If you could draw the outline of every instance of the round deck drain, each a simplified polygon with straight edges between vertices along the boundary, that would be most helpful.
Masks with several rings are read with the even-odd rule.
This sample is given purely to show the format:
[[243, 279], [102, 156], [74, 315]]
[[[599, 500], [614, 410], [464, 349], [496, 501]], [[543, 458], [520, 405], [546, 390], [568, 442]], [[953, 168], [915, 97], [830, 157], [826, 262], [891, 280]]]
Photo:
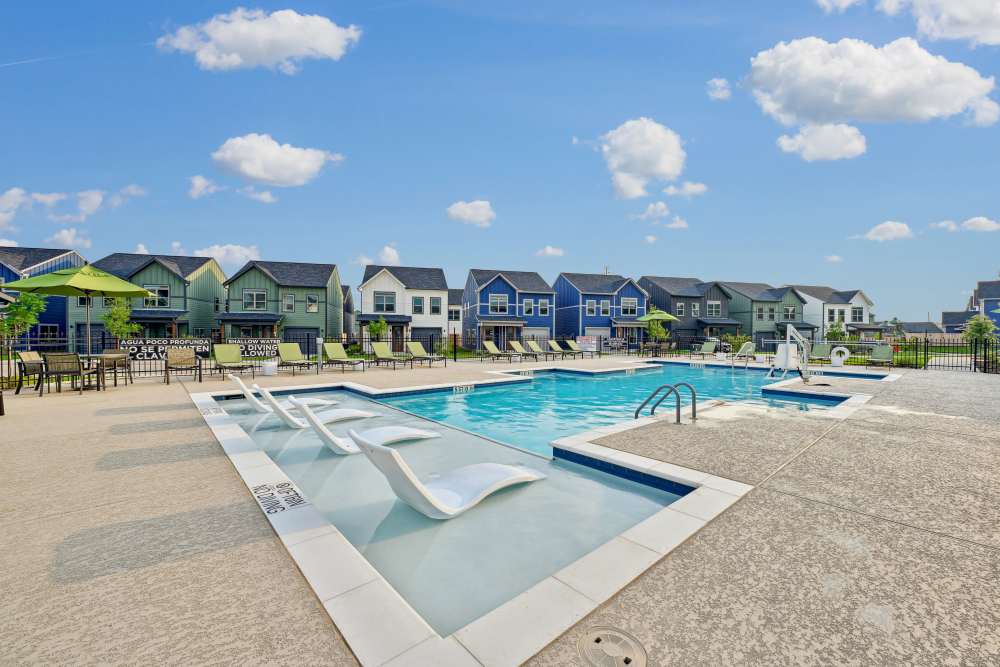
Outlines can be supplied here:
[[645, 650], [637, 639], [624, 631], [609, 627], [598, 626], [589, 629], [580, 637], [577, 644], [580, 655], [593, 667], [617, 667], [621, 666], [636, 667], [647, 667], [647, 655]]

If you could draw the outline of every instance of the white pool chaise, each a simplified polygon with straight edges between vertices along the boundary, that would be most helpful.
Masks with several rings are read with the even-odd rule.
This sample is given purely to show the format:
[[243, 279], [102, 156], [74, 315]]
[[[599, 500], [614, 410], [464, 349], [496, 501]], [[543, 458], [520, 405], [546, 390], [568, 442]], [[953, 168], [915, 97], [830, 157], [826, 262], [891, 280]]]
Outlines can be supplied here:
[[[250, 388], [246, 386], [242, 379], [234, 374], [228, 374], [227, 377], [236, 384], [246, 399], [255, 410], [259, 413], [265, 414], [273, 412], [271, 408], [260, 400]], [[301, 399], [307, 404], [314, 407], [322, 407], [335, 405], [336, 401], [315, 397], [317, 398], [311, 398]], [[287, 409], [295, 409], [288, 400], [282, 400], [278, 402]], [[254, 384], [255, 388], [259, 385]]]
[[[289, 397], [288, 407], [283, 405], [267, 390], [262, 388], [255, 384], [253, 388], [262, 395], [266, 404], [271, 408], [274, 415], [279, 417], [286, 425], [294, 429], [305, 429], [310, 425], [304, 420], [292, 414], [291, 409], [299, 409], [292, 401], [298, 401], [293, 395]], [[342, 409], [334, 408], [325, 410], [314, 415], [323, 423], [329, 423], [351, 419], [375, 416], [375, 414], [353, 409]]]
[[534, 470], [498, 463], [481, 463], [464, 466], [436, 475], [423, 482], [416, 476], [399, 453], [374, 441], [368, 435], [373, 432], [359, 433], [351, 429], [348, 433], [364, 454], [386, 478], [397, 497], [419, 512], [432, 519], [444, 520], [456, 517], [475, 506], [492, 493], [510, 486], [544, 479], [545, 475]]
[[[327, 428], [322, 419], [298, 398], [292, 397], [290, 400], [308, 424], [330, 450], [339, 455], [348, 455], [356, 454], [361, 451], [354, 442], [349, 438], [335, 435]], [[356, 410], [352, 417], [347, 417], [343, 419], [358, 418], [369, 418], [379, 416], [375, 413]]]

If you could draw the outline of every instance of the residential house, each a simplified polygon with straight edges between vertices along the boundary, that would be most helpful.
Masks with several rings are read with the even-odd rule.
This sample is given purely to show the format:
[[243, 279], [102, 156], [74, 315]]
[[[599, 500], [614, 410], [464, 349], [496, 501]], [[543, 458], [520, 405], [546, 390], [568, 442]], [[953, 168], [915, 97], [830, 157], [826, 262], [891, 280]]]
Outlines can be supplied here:
[[636, 320], [646, 313], [648, 294], [635, 280], [619, 275], [609, 274], [561, 273], [555, 282], [556, 302], [555, 333], [559, 337], [592, 336], [606, 339], [619, 338], [631, 343], [641, 341], [647, 324]]
[[969, 309], [978, 311], [978, 313], [986, 316], [992, 319], [997, 326], [1000, 327], [1000, 280], [978, 282], [969, 301]]
[[965, 310], [963, 311], [942, 311], [942, 327], [945, 333], [962, 333], [968, 320], [979, 313], [976, 311], [971, 311]]
[[509, 340], [547, 340], [553, 336], [555, 320], [554, 316], [555, 294], [551, 286], [536, 272], [483, 269], [470, 269], [464, 289], [462, 323], [465, 341], [491, 340], [504, 350]]
[[754, 283], [721, 281], [720, 285], [731, 296], [729, 316], [740, 321], [743, 335], [750, 336], [759, 347], [766, 340], [776, 340], [785, 336], [786, 324], [791, 324], [807, 338], [814, 338], [818, 327], [803, 320], [804, 299], [797, 290], [790, 287], [773, 287], [764, 283]]
[[932, 335], [945, 333], [937, 323], [928, 321], [918, 321], [916, 322], [899, 322], [898, 325], [905, 335], [920, 334], [928, 334]]
[[351, 287], [348, 285], [342, 285], [343, 310], [342, 327], [344, 333], [349, 341], [355, 339], [358, 335], [355, 309]]
[[361, 297], [359, 325], [363, 330], [372, 322], [382, 319], [390, 326], [389, 333], [395, 350], [401, 351], [406, 338], [421, 340], [426, 346], [441, 340], [447, 329], [447, 313], [448, 287], [443, 270], [438, 268], [367, 265], [359, 289]]
[[222, 326], [224, 338], [268, 338], [281, 337], [284, 341], [301, 342], [321, 337], [340, 340], [343, 330], [343, 291], [337, 266], [332, 264], [264, 261], [256, 260], [247, 263], [225, 283], [227, 290], [226, 311], [217, 315]]
[[[162, 338], [187, 336], [208, 337], [215, 327], [215, 320], [224, 302], [225, 294], [223, 284], [226, 278], [214, 258], [130, 253], [113, 253], [93, 263], [94, 267], [148, 290], [151, 296], [132, 299], [131, 320], [142, 327], [136, 336]], [[79, 341], [86, 337], [87, 297], [70, 298], [69, 323]], [[91, 330], [92, 340], [101, 335], [105, 329], [101, 317], [113, 302], [112, 298], [93, 298], [91, 308]]]
[[838, 322], [847, 333], [865, 336], [881, 331], [881, 326], [873, 322], [873, 301], [861, 290], [838, 290], [825, 286], [791, 285], [805, 301], [802, 319], [816, 327], [816, 340], [824, 340], [830, 327]]
[[730, 296], [718, 282], [706, 282], [696, 278], [641, 276], [639, 284], [649, 295], [649, 305], [676, 316], [677, 320], [663, 323], [675, 340], [694, 337], [715, 337], [727, 334], [740, 334], [741, 321], [729, 317]]
[[458, 334], [460, 338], [463, 331], [462, 325], [463, 319], [463, 301], [464, 289], [460, 288], [449, 288], [448, 293], [447, 335]]
[[[23, 247], [0, 247], [0, 288], [5, 283], [62, 269], [85, 265], [86, 261], [78, 252], [68, 249], [35, 248]], [[66, 297], [51, 296], [46, 298], [46, 309], [39, 317], [39, 324], [28, 334], [34, 338], [65, 338], [68, 334], [68, 305]]]

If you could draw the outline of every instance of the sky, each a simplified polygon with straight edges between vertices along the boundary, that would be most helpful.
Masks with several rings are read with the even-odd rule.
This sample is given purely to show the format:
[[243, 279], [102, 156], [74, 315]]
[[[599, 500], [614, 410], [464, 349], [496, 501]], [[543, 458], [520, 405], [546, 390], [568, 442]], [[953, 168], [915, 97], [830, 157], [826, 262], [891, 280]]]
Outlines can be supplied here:
[[452, 287], [462, 287], [469, 268], [536, 270], [551, 283], [561, 271], [659, 275], [862, 289], [873, 299], [878, 317], [922, 320], [962, 308], [975, 281], [995, 279], [1000, 268], [1000, 96], [994, 80], [1000, 70], [1000, 0], [786, 0], [781, 2], [536, 0], [525, 2], [424, 0], [252, 3], [153, 1], [140, 2], [20, 3], [3, 8], [0, 33], [0, 245], [75, 247], [91, 261], [116, 251], [212, 255], [230, 275], [248, 259], [337, 263], [344, 283], [357, 285], [366, 262], [443, 267]]

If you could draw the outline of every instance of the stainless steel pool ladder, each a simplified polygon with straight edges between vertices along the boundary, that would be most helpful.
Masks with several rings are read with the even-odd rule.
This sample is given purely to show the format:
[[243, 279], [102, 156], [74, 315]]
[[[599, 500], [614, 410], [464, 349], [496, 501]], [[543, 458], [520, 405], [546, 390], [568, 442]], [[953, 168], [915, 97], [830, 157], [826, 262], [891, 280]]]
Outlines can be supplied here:
[[697, 419], [696, 408], [697, 410], [697, 394], [695, 389], [691, 384], [684, 382], [674, 384], [665, 384], [660, 386], [651, 393], [636, 410], [633, 418], [638, 419], [643, 408], [659, 395], [661, 391], [666, 390], [652, 407], [650, 411], [650, 415], [654, 415], [657, 407], [669, 396], [673, 394], [676, 400], [676, 423], [681, 424], [681, 400], [679, 388], [686, 387], [691, 392], [692, 398], [692, 420]]

